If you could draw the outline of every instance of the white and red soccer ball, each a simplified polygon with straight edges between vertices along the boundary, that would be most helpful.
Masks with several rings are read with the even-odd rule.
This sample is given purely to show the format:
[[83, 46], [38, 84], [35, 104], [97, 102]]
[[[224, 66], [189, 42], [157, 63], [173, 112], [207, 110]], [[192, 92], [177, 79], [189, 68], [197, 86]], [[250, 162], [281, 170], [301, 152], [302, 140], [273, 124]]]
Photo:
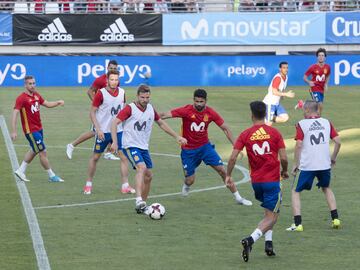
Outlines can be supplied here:
[[158, 220], [162, 219], [165, 214], [166, 211], [164, 206], [159, 203], [154, 203], [150, 205], [148, 210], [148, 214], [151, 219]]

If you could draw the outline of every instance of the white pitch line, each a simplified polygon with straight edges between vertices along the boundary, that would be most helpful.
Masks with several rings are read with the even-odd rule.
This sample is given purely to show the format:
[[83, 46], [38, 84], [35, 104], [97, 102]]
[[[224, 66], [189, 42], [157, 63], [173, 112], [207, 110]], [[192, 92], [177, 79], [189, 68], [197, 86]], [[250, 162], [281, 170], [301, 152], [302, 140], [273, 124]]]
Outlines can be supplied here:
[[[30, 231], [31, 236], [34, 249], [37, 261], [38, 269], [43, 270], [49, 270], [51, 269], [41, 233], [38, 221], [26, 186], [24, 182], [17, 179], [14, 174], [14, 177], [20, 196], [22, 204]], [[11, 162], [12, 170], [15, 171], [19, 166], [14, 146], [11, 140], [4, 116], [0, 114], [0, 125], [7, 149], [9, 157]]]
[[[74, 207], [94, 205], [115, 203], [128, 201], [135, 200], [135, 198], [124, 198], [126, 199], [107, 200], [82, 203], [65, 204], [59, 205], [41, 206], [35, 207], [33, 208], [37, 210], [42, 209], [50, 209], [59, 208]], [[235, 165], [235, 168], [242, 172], [244, 176], [243, 179], [235, 183], [237, 185], [245, 183], [250, 180], [249, 171], [245, 168], [239, 165]], [[197, 189], [191, 190], [190, 193], [197, 193], [201, 192], [214, 190], [221, 189], [227, 187], [224, 185], [218, 185], [220, 186], [208, 187], [210, 188]], [[181, 192], [174, 193], [168, 193], [148, 196], [149, 199], [154, 198], [159, 198], [176, 196], [181, 195]], [[178, 155], [162, 153], [151, 153], [151, 155], [159, 156], [163, 156], [179, 158], [181, 157]], [[65, 149], [65, 146], [45, 146], [48, 148]], [[82, 147], [76, 147], [77, 149], [88, 150], [92, 150], [92, 148]], [[26, 145], [14, 145], [20, 147], [29, 147]], [[226, 165], [228, 163], [222, 162]]]

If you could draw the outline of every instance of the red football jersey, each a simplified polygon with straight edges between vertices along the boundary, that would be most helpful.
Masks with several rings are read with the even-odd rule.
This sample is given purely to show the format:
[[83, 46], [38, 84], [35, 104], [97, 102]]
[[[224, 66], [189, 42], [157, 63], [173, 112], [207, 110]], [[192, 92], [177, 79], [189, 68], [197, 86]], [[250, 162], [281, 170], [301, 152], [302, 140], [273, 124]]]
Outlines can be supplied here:
[[309, 76], [311, 75], [311, 81], [313, 81], [315, 85], [311, 87], [311, 91], [314, 92], [319, 92], [324, 93], [324, 88], [326, 80], [326, 78], [330, 76], [331, 70], [330, 66], [328, 64], [324, 64], [321, 68], [321, 66], [317, 64], [312, 64], [309, 68], [304, 75]]
[[[95, 79], [92, 85], [92, 87], [96, 89], [96, 92], [101, 89], [104, 88], [106, 88], [107, 84], [107, 78], [106, 74], [104, 74], [99, 77]], [[119, 82], [118, 87], [120, 84]]]
[[194, 149], [202, 146], [209, 142], [208, 135], [208, 127], [211, 122], [215, 122], [219, 127], [225, 122], [222, 118], [215, 110], [210, 107], [206, 106], [204, 110], [200, 112], [196, 110], [192, 104], [191, 104], [171, 110], [172, 117], [177, 117], [182, 118], [182, 136], [188, 140], [188, 144], [181, 147], [184, 149]]
[[285, 148], [285, 145], [282, 136], [279, 131], [272, 127], [263, 124], [261, 125], [254, 125], [242, 132], [236, 141], [234, 148], [241, 151], [245, 146], [248, 157], [250, 168], [250, 174], [252, 183], [275, 182], [280, 181], [280, 162], [278, 156], [279, 149]]
[[40, 105], [42, 105], [44, 101], [40, 94], [36, 92], [32, 95], [28, 94], [24, 92], [17, 97], [16, 102], [14, 108], [20, 111], [21, 122], [24, 133], [27, 134], [41, 130], [42, 130], [42, 127], [40, 115]]

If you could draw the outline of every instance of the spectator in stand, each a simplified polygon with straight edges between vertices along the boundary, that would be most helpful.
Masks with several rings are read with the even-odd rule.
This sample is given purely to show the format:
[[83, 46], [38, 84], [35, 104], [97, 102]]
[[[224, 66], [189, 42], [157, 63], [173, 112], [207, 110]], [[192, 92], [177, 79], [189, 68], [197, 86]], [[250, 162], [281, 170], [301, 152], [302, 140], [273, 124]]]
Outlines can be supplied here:
[[274, 0], [270, 2], [271, 6], [271, 11], [279, 12], [283, 12], [284, 10], [284, 0]]
[[171, 7], [170, 9], [172, 13], [185, 13], [187, 10], [187, 8], [184, 2], [184, 0], [171, 0]]
[[284, 3], [284, 10], [287, 11], [292, 12], [297, 10], [299, 5], [299, 2], [295, 0], [285, 0]]
[[154, 12], [154, 8], [155, 0], [144, 0], [143, 6], [144, 5], [143, 11], [146, 13], [152, 13]]
[[199, 12], [199, 8], [198, 4], [196, 0], [185, 0], [186, 5], [187, 9], [187, 12], [192, 13], [197, 13]]
[[268, 8], [269, 4], [269, 0], [256, 0], [256, 11], [266, 11], [270, 10]]
[[299, 10], [300, 8], [302, 12], [303, 11], [313, 11], [314, 9], [314, 2], [315, 4], [314, 0], [310, 1], [302, 1], [302, 3], [300, 3], [301, 5], [301, 9], [300, 6], [299, 4]]
[[234, 11], [254, 11], [255, 9], [255, 7], [254, 0], [236, 0], [238, 1], [234, 2]]
[[120, 0], [110, 0], [109, 5], [110, 3], [110, 13], [120, 13], [122, 4], [121, 2], [123, 1]]
[[168, 6], [166, 0], [156, 0], [155, 4], [154, 5], [154, 12], [157, 13], [168, 13]]
[[34, 13], [44, 13], [44, 1], [42, 0], [35, 0], [34, 3], [35, 1], [34, 9]]
[[74, 9], [75, 13], [85, 13], [87, 9], [87, 3], [85, 1], [87, 0], [75, 0], [74, 3]]
[[87, 10], [86, 8], [87, 13], [94, 13], [98, 12], [98, 4], [95, 2], [99, 2], [96, 0], [87, 0]]
[[73, 0], [58, 0], [59, 5], [61, 13], [70, 13], [71, 11], [70, 6], [70, 2], [73, 2]]

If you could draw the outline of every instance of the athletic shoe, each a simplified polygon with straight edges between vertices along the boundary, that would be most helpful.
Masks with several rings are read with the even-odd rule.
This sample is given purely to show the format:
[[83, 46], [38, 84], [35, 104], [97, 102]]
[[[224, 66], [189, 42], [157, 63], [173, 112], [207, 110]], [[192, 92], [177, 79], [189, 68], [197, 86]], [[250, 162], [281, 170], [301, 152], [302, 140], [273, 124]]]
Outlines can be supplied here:
[[112, 153], [111, 152], [107, 152], [105, 153], [104, 154], [104, 159], [109, 160], [120, 160], [120, 158], [116, 156]]
[[252, 202], [244, 198], [239, 199], [241, 200], [237, 200], [237, 203], [241, 205], [250, 206], [252, 205]]
[[146, 206], [142, 213], [146, 215], [149, 215], [150, 213], [150, 207]]
[[25, 182], [29, 182], [30, 180], [26, 178], [26, 175], [18, 169], [15, 171], [14, 170], [14, 174], [21, 180]]
[[191, 186], [187, 186], [183, 185], [181, 194], [185, 197], [189, 195], [190, 187]]
[[265, 252], [267, 256], [274, 256], [276, 255], [273, 249], [273, 242], [271, 241], [265, 241]]
[[292, 224], [291, 227], [287, 228], [286, 231], [293, 231], [302, 232], [304, 230], [302, 225], [300, 223], [297, 227], [295, 224]]
[[302, 109], [304, 104], [303, 100], [298, 100], [298, 102], [294, 108], [296, 109], [294, 110], [298, 109]]
[[245, 262], [248, 262], [249, 258], [249, 255], [252, 249], [252, 245], [250, 243], [249, 238], [245, 238], [241, 241], [242, 247], [243, 245], [242, 257]]
[[339, 219], [336, 219], [332, 220], [332, 228], [337, 229], [339, 229], [341, 224], [341, 221]]
[[64, 182], [64, 180], [59, 177], [60, 176], [55, 175], [51, 177], [49, 177], [49, 182]]
[[87, 186], [85, 185], [83, 189], [83, 194], [88, 195], [90, 195], [92, 192], [92, 186]]
[[136, 202], [135, 211], [139, 214], [145, 213], [143, 212], [145, 211], [147, 206], [145, 201], [141, 201], [143, 200]]
[[73, 149], [74, 151], [74, 146], [71, 144], [67, 144], [66, 150], [66, 154], [68, 158], [68, 159], [72, 159]]
[[126, 194], [134, 194], [136, 192], [135, 189], [130, 186], [129, 186], [125, 188], [121, 188], [121, 193]]

